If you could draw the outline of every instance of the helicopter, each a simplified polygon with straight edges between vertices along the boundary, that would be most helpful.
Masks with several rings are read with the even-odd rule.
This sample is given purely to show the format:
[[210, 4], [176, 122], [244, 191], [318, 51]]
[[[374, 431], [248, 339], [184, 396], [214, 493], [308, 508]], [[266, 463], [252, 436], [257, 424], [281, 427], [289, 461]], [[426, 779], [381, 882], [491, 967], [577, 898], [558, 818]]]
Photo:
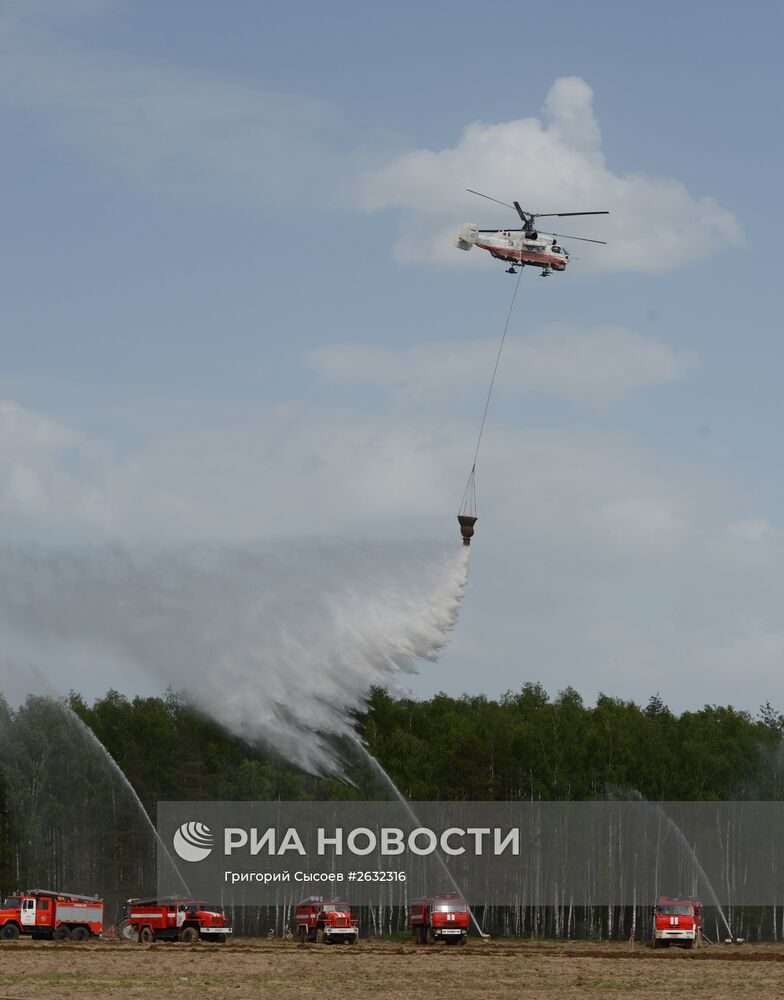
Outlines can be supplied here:
[[609, 214], [605, 211], [546, 213], [534, 213], [523, 210], [518, 202], [514, 200], [511, 205], [471, 189], [465, 189], [469, 192], [515, 210], [524, 224], [520, 229], [483, 230], [472, 224], [463, 225], [454, 240], [454, 246], [466, 252], [474, 246], [489, 251], [492, 256], [510, 264], [506, 273], [517, 274], [516, 267], [528, 266], [541, 268], [541, 277], [547, 277], [552, 273], [565, 271], [570, 258], [569, 251], [557, 242], [560, 238], [607, 245], [605, 241], [545, 232], [536, 229], [537, 218]]

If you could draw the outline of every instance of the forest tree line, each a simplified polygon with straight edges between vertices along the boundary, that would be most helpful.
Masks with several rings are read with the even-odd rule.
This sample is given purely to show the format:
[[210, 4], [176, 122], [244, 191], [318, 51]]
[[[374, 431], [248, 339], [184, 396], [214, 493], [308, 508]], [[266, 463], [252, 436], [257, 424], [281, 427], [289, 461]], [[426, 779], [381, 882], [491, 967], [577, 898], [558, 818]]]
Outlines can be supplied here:
[[[645, 705], [601, 695], [594, 706], [586, 706], [577, 692], [569, 688], [551, 699], [540, 684], [529, 684], [498, 699], [467, 695], [457, 698], [442, 694], [424, 700], [398, 699], [382, 689], [371, 690], [366, 711], [356, 716], [356, 727], [363, 740], [406, 797], [413, 800], [455, 799], [476, 800], [515, 799], [590, 800], [621, 789], [634, 790], [649, 800], [780, 800], [784, 795], [783, 716], [767, 704], [755, 715], [729, 707], [707, 705], [699, 710], [673, 714], [656, 695]], [[347, 772], [356, 788], [333, 778], [313, 778], [260, 744], [254, 745], [230, 734], [174, 692], [162, 697], [130, 698], [112, 691], [90, 705], [76, 693], [67, 698], [70, 708], [88, 725], [122, 769], [153, 816], [158, 799], [274, 799], [387, 797], [385, 789], [375, 787], [373, 774], [350, 746], [344, 748]]]

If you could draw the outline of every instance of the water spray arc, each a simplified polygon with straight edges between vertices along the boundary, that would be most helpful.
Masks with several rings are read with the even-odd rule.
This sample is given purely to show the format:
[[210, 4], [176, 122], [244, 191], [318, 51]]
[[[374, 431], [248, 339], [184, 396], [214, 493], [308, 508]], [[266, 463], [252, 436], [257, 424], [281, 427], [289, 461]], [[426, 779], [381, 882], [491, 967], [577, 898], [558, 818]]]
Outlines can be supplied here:
[[[398, 788], [389, 774], [361, 741], [357, 739], [357, 744], [373, 768], [404, 808], [411, 820], [418, 828], [421, 824], [409, 802]], [[435, 856], [450, 883], [456, 892], [462, 897], [463, 893], [439, 851], [435, 851]], [[488, 935], [483, 932], [470, 906], [466, 903], [470, 918], [479, 936], [486, 939]]]
[[660, 822], [664, 821], [668, 830], [674, 834], [679, 843], [686, 851], [700, 879], [708, 893], [727, 930], [730, 939], [734, 941], [735, 937], [717, 895], [709, 878], [698, 858], [694, 849], [679, 826], [675, 822], [664, 810], [661, 804], [648, 801], [637, 789], [631, 789], [628, 794], [637, 801], [644, 803], [655, 812]]
[[110, 767], [121, 781], [123, 786], [130, 795], [158, 845], [159, 845], [181, 884], [186, 896], [191, 896], [190, 890], [170, 852], [163, 841], [136, 791], [122, 769], [93, 731], [73, 710], [67, 703], [61, 703], [64, 713], [87, 741], [99, 752], [104, 756]]
[[664, 811], [658, 804], [656, 808], [658, 815], [665, 820], [669, 829], [674, 833], [680, 843], [686, 850], [689, 855], [694, 866], [726, 928], [730, 939], [734, 941], [735, 937], [713, 886], [695, 852], [682, 830]]

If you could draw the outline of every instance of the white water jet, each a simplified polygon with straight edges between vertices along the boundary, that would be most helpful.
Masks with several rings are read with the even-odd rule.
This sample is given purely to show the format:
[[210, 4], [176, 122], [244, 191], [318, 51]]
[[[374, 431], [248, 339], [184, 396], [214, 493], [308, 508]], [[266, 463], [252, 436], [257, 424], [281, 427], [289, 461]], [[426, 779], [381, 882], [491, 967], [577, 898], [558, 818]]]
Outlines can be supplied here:
[[367, 691], [375, 684], [403, 691], [401, 676], [416, 669], [417, 660], [437, 658], [456, 619], [467, 579], [468, 548], [311, 542], [248, 546], [203, 545], [161, 550], [109, 547], [75, 550], [7, 547], [0, 550], [0, 627], [7, 649], [40, 665], [59, 688], [78, 687], [84, 674], [126, 676], [143, 671], [184, 692], [195, 703], [238, 736], [267, 742], [309, 772], [342, 772], [336, 749], [318, 734], [354, 737], [352, 712], [362, 708]]
[[689, 854], [690, 858], [710, 896], [726, 928], [731, 940], [736, 940], [732, 930], [712, 884], [698, 858], [696, 853], [683, 832], [673, 819], [667, 815], [657, 803], [656, 808], [658, 812], [666, 821], [669, 827], [675, 834], [679, 841]]
[[730, 937], [734, 941], [735, 937], [716, 893], [708, 876], [698, 858], [694, 849], [677, 823], [665, 812], [660, 803], [652, 802], [644, 797], [637, 789], [629, 789], [628, 793], [636, 800], [644, 803], [657, 813], [659, 818], [664, 820], [669, 828], [675, 835], [681, 845], [685, 849], [697, 871], [698, 875], [708, 892], [715, 907], [720, 915]]
[[97, 752], [103, 756], [111, 769], [120, 780], [124, 788], [130, 796], [147, 825], [155, 841], [160, 847], [185, 891], [185, 896], [191, 896], [191, 892], [170, 852], [158, 832], [138, 794], [122, 769], [90, 727], [75, 713], [68, 704], [57, 700], [58, 705], [84, 738], [92, 745]]
[[[364, 753], [371, 765], [407, 812], [410, 820], [414, 823], [415, 827], [420, 827], [421, 823], [409, 802], [398, 788], [389, 774], [361, 741], [357, 740], [357, 744]], [[457, 882], [447, 865], [440, 851], [436, 851], [435, 856], [449, 881], [458, 895], [464, 899], [464, 895]], [[483, 938], [489, 937], [482, 930], [470, 906], [466, 903], [469, 914], [479, 936]]]

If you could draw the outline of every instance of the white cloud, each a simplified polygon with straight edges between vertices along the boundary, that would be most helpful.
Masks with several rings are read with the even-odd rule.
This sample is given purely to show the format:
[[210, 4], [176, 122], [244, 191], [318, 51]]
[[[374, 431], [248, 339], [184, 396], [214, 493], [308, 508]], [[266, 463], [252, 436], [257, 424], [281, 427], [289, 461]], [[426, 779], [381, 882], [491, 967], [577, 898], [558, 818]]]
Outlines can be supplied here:
[[325, 99], [265, 89], [243, 79], [231, 79], [170, 64], [136, 59], [118, 49], [82, 42], [78, 36], [100, 14], [113, 14], [116, 5], [93, 0], [70, 0], [65, 6], [70, 18], [51, 5], [13, 4], [0, 11], [0, 107], [20, 108], [41, 120], [59, 143], [85, 152], [93, 164], [105, 167], [170, 196], [241, 202], [246, 207], [270, 206], [289, 199], [301, 201], [312, 193], [319, 207], [335, 203], [349, 162], [361, 170], [398, 143], [385, 132], [360, 136]]
[[729, 527], [729, 532], [736, 537], [749, 542], [759, 542], [768, 537], [774, 533], [774, 529], [770, 522], [763, 518], [754, 517], [740, 519], [732, 523]]
[[[521, 339], [512, 334], [505, 345], [497, 383], [497, 391], [545, 394], [573, 403], [599, 407], [611, 405], [642, 389], [679, 380], [699, 367], [699, 360], [692, 352], [679, 352], [658, 340], [621, 327], [585, 327], [562, 325], [550, 325]], [[327, 345], [307, 353], [306, 360], [317, 372], [330, 379], [382, 386], [404, 399], [473, 387], [485, 387], [498, 347], [498, 339], [422, 343], [402, 349], [367, 343], [342, 343]]]
[[[392, 415], [353, 409], [338, 411], [297, 404], [235, 408], [221, 414], [193, 400], [190, 411], [182, 404], [179, 426], [170, 425], [167, 412], [159, 412], [157, 432], [140, 436], [123, 453], [46, 415], [6, 402], [0, 412], [9, 415], [0, 451], [0, 482], [5, 500], [1, 537], [100, 537], [235, 540], [251, 537], [352, 532], [392, 535], [438, 531], [450, 536], [476, 429], [474, 420], [438, 424], [407, 411]], [[638, 543], [644, 546], [657, 527], [652, 516], [639, 514], [640, 531], [634, 529], [632, 513], [651, 507], [672, 512], [658, 524], [659, 540], [689, 517], [688, 489], [653, 474], [631, 441], [613, 431], [574, 427], [558, 429], [494, 426], [481, 455], [480, 493], [492, 499], [496, 531], [516, 531], [520, 516], [538, 539], [569, 539], [572, 545], [631, 551]], [[612, 517], [625, 519], [622, 539]], [[140, 419], [150, 421], [150, 408]]]
[[779, 697], [778, 689], [769, 683], [780, 674], [784, 660], [784, 628], [774, 628], [762, 621], [748, 621], [740, 633], [729, 638], [726, 643], [711, 650], [705, 658], [706, 665], [720, 673], [725, 681], [742, 680], [744, 685], [753, 682], [766, 684], [770, 693], [770, 700], [776, 704]]
[[533, 117], [493, 124], [476, 122], [467, 126], [458, 144], [451, 149], [402, 151], [402, 137], [382, 128], [367, 132], [347, 121], [335, 106], [320, 98], [262, 88], [251, 80], [219, 76], [160, 61], [144, 61], [110, 45], [82, 40], [98, 19], [108, 36], [118, 6], [105, 0], [65, 0], [59, 7], [37, 3], [8, 3], [0, 9], [0, 108], [20, 109], [43, 125], [59, 144], [79, 150], [90, 162], [171, 197], [234, 201], [255, 208], [311, 200], [310, 208], [362, 204], [371, 211], [394, 206], [403, 210], [402, 235], [396, 247], [400, 260], [460, 264], [465, 255], [454, 250], [451, 238], [468, 215], [487, 224], [509, 224], [509, 212], [465, 194], [465, 187], [477, 188], [508, 202], [515, 198], [534, 211], [608, 209], [613, 213], [605, 219], [555, 220], [556, 228], [610, 241], [606, 248], [580, 244], [581, 266], [601, 270], [664, 271], [708, 255], [723, 244], [743, 241], [737, 219], [709, 197], [693, 198], [680, 181], [637, 174], [617, 175], [606, 167], [590, 87], [576, 76], [557, 79], [546, 97], [543, 120]]
[[646, 495], [640, 496], [629, 496], [606, 503], [603, 508], [609, 531], [618, 538], [629, 538], [638, 541], [650, 540], [656, 544], [663, 538], [686, 534], [688, 527], [688, 523], [679, 509], [679, 505], [670, 498], [659, 498]]
[[36, 473], [27, 466], [16, 463], [10, 466], [5, 497], [10, 505], [29, 511], [37, 513], [42, 512], [48, 505], [43, 487]]
[[753, 619], [743, 611], [734, 614], [723, 609], [708, 626], [663, 617], [645, 622], [609, 621], [590, 623], [580, 637], [586, 659], [597, 662], [596, 684], [598, 688], [616, 696], [640, 699], [639, 691], [647, 682], [649, 695], [659, 690], [676, 707], [686, 704], [689, 708], [698, 708], [707, 703], [731, 704], [754, 712], [765, 700], [781, 707], [778, 679], [784, 659], [784, 631], [779, 624]]
[[46, 414], [21, 407], [11, 401], [0, 402], [0, 513], [12, 537], [19, 531], [63, 530], [68, 533], [76, 528], [90, 530], [105, 520], [101, 505], [101, 494], [90, 481], [100, 480], [109, 453], [105, 447]]
[[585, 266], [598, 271], [663, 272], [707, 256], [727, 243], [737, 245], [744, 237], [735, 217], [709, 197], [694, 198], [680, 181], [637, 173], [620, 175], [606, 167], [591, 88], [577, 76], [557, 79], [546, 97], [543, 120], [533, 117], [493, 124], [478, 122], [468, 125], [456, 146], [438, 151], [420, 149], [397, 156], [382, 169], [367, 173], [363, 186], [364, 206], [369, 210], [402, 209], [402, 234], [396, 248], [401, 261], [460, 264], [467, 255], [454, 250], [451, 237], [469, 216], [483, 228], [513, 224], [515, 214], [465, 193], [471, 187], [507, 203], [517, 199], [528, 210], [542, 212], [594, 210], [610, 210], [609, 217], [547, 220], [556, 230], [608, 241], [607, 248], [578, 243]]

